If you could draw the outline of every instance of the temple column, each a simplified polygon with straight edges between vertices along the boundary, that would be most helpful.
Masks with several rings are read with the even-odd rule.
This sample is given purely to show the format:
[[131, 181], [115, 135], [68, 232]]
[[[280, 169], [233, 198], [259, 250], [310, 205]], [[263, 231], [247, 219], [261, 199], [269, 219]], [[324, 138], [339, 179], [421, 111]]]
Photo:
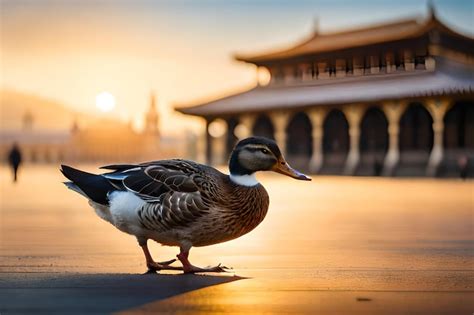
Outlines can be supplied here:
[[349, 124], [350, 147], [344, 170], [344, 175], [353, 175], [359, 162], [360, 156], [359, 148], [360, 132], [360, 121], [362, 117], [363, 111], [363, 107], [359, 104], [351, 104], [343, 108], [343, 111]]
[[392, 176], [395, 168], [399, 161], [400, 156], [399, 145], [399, 126], [400, 118], [406, 107], [408, 103], [397, 101], [384, 102], [382, 108], [387, 118], [388, 122], [389, 148], [384, 160], [383, 173], [382, 171], [383, 176]]
[[221, 165], [225, 164], [227, 158], [226, 153], [226, 137], [227, 131], [221, 135], [213, 138], [214, 140], [213, 149], [213, 165]]
[[323, 124], [325, 116], [327, 112], [324, 108], [313, 108], [307, 112], [312, 124], [312, 131], [313, 149], [309, 167], [312, 174], [313, 173], [317, 173], [321, 168], [323, 164]]
[[239, 139], [240, 140], [248, 137], [252, 135], [253, 126], [255, 122], [256, 118], [256, 114], [245, 114], [239, 117], [239, 124], [236, 128], [235, 134]]
[[448, 109], [451, 103], [448, 99], [429, 99], [426, 103], [427, 108], [431, 114], [433, 119], [433, 132], [434, 136], [433, 141], [433, 146], [426, 171], [427, 175], [432, 177], [436, 175], [438, 168], [443, 158], [444, 154], [443, 140], [444, 132], [444, 116]]
[[205, 139], [206, 147], [206, 151], [205, 156], [206, 164], [212, 164], [212, 155], [213, 147], [212, 149], [213, 143], [212, 138], [209, 132], [209, 126], [211, 122], [211, 120], [207, 118], [206, 119]]
[[277, 111], [270, 114], [270, 117], [273, 123], [275, 130], [275, 139], [280, 149], [281, 153], [282, 153], [284, 157], [286, 154], [286, 129], [290, 115], [290, 112], [286, 111]]
[[227, 130], [225, 121], [221, 119], [208, 120], [208, 118], [207, 123], [207, 159], [210, 164], [215, 165], [219, 165], [223, 164], [226, 158], [225, 156], [226, 146], [226, 138]]
[[206, 133], [204, 132], [195, 133], [189, 130], [186, 134], [186, 138], [187, 156], [191, 159], [196, 161], [200, 163], [206, 163]]

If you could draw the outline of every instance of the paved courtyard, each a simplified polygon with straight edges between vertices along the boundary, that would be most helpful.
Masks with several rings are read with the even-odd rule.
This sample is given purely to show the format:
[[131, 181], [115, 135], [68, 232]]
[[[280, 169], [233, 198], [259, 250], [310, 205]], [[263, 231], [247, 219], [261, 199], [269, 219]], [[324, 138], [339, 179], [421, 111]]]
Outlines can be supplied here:
[[[68, 190], [61, 184], [62, 178], [56, 167], [42, 166], [22, 169], [19, 183], [12, 185], [7, 168], [0, 168], [0, 314], [29, 313], [33, 314], [70, 313], [84, 314], [122, 312], [126, 314], [157, 313], [233, 313], [382, 314], [471, 314], [474, 310], [474, 183], [455, 180], [327, 177], [315, 177], [312, 182], [301, 182], [269, 173], [259, 177], [269, 192], [271, 200], [270, 210], [264, 222], [253, 232], [235, 241], [204, 248], [193, 248], [190, 257], [195, 264], [204, 266], [219, 263], [233, 267], [235, 271], [224, 275], [182, 275], [178, 274], [142, 275], [146, 269], [141, 251], [133, 237], [123, 234], [107, 223], [100, 220], [82, 197]], [[166, 260], [175, 256], [178, 250], [153, 244], [150, 249], [157, 260]]]

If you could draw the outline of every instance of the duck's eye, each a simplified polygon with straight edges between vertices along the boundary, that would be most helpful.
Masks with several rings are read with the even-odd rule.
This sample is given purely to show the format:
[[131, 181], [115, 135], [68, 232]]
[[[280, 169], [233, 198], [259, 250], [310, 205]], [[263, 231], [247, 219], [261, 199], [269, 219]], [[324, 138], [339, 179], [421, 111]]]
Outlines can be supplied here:
[[268, 154], [270, 152], [266, 149], [261, 149], [261, 152], [265, 154]]

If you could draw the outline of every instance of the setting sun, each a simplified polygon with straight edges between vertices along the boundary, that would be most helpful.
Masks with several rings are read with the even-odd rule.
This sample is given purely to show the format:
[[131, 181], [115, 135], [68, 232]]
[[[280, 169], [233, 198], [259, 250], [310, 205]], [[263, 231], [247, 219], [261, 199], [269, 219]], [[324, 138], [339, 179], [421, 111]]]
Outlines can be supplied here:
[[112, 110], [115, 106], [115, 98], [111, 93], [107, 92], [102, 92], [96, 96], [96, 107], [103, 112], [108, 112]]

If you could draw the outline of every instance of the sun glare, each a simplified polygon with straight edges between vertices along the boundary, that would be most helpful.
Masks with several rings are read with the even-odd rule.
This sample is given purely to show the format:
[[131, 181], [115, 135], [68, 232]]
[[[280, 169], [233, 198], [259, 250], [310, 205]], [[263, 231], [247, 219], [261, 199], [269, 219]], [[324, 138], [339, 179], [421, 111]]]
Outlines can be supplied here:
[[115, 106], [115, 99], [114, 97], [111, 93], [107, 92], [102, 92], [96, 96], [96, 107], [103, 112], [108, 112], [112, 110]]

